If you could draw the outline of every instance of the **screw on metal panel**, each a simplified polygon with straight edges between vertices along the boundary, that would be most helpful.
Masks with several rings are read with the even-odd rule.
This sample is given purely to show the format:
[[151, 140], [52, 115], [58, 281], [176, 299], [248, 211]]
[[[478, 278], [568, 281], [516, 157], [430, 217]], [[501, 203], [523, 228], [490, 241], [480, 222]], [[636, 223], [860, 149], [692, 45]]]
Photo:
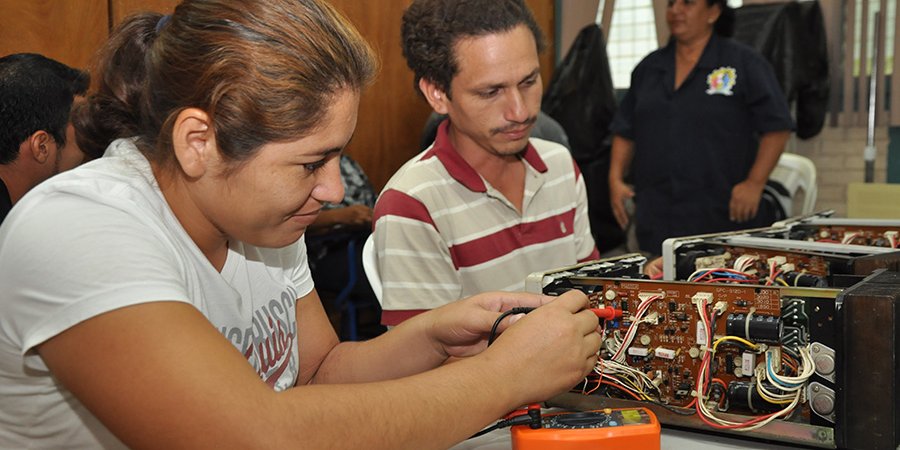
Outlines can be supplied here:
[[819, 392], [820, 388], [817, 385], [812, 387], [813, 392]]
[[820, 440], [825, 441], [828, 437], [828, 435], [826, 431], [824, 430], [818, 430], [817, 433], [817, 438]]
[[821, 350], [819, 346], [820, 345], [813, 345], [812, 347], [812, 351], [817, 353], [818, 352]]

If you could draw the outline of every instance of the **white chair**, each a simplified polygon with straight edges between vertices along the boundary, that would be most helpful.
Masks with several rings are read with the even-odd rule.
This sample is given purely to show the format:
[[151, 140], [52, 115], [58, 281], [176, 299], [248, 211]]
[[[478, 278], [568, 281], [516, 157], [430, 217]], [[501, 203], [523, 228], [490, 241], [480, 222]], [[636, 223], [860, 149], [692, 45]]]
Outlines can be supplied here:
[[[769, 179], [779, 184], [786, 189], [789, 197], [778, 196], [778, 200], [788, 217], [799, 215], [806, 215], [814, 212], [817, 195], [816, 168], [812, 160], [803, 156], [791, 153], [782, 153], [780, 158]], [[799, 213], [794, 211], [794, 200], [799, 189], [803, 189], [803, 196], [802, 209]]]
[[370, 285], [379, 303], [382, 303], [382, 286], [377, 266], [377, 256], [375, 250], [374, 237], [374, 233], [369, 235], [362, 249], [362, 265]]

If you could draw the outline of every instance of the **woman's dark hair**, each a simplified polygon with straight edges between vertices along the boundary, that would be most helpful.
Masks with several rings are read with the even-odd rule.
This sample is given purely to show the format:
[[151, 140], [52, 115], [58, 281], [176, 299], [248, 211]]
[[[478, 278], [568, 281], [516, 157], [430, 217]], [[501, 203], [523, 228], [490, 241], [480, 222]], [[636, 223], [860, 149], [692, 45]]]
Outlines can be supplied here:
[[164, 165], [173, 162], [172, 129], [174, 120], [181, 111], [192, 106], [201, 109], [210, 115], [218, 147], [225, 159], [237, 163], [248, 160], [263, 144], [298, 139], [314, 131], [323, 118], [333, 96], [343, 89], [362, 90], [374, 78], [378, 63], [370, 47], [350, 23], [330, 6], [317, 0], [187, 0], [178, 6], [170, 18], [154, 13], [142, 13], [127, 18], [113, 33], [100, 53], [96, 66], [96, 85], [86, 103], [78, 108], [74, 122], [79, 136], [79, 145], [87, 153], [103, 152], [113, 139], [137, 136], [139, 149], [152, 161]]
[[708, 6], [719, 5], [721, 10], [720, 15], [714, 25], [714, 32], [719, 35], [725, 37], [730, 37], [733, 35], [735, 26], [735, 13], [734, 9], [728, 6], [727, 0], [706, 0]]
[[454, 53], [454, 46], [460, 39], [481, 36], [509, 31], [520, 25], [525, 25], [533, 34], [539, 53], [544, 47], [543, 36], [531, 12], [522, 0], [415, 0], [405, 11], [402, 18], [401, 33], [402, 50], [408, 65], [415, 75], [414, 84], [418, 92], [418, 81], [423, 78], [434, 83], [449, 96], [451, 81], [458, 71], [459, 65]]

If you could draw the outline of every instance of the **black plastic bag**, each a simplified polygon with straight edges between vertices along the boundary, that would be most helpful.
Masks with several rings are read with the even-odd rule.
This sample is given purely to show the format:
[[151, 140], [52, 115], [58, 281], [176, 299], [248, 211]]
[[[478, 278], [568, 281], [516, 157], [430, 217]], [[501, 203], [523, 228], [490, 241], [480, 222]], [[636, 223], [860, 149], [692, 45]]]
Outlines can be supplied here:
[[623, 244], [626, 236], [614, 218], [609, 199], [608, 177], [612, 136], [609, 127], [616, 110], [616, 102], [603, 33], [599, 26], [592, 24], [581, 30], [565, 58], [556, 69], [542, 100], [542, 110], [562, 125], [568, 137], [571, 152], [583, 174], [587, 188], [589, 213], [592, 232], [598, 248], [602, 253]]

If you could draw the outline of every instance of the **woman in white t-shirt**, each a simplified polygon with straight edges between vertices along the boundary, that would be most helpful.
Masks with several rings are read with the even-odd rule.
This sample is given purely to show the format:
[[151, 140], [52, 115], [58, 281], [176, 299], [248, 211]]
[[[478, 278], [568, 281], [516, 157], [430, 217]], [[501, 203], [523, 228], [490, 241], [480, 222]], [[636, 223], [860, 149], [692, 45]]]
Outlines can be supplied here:
[[[94, 77], [99, 83], [75, 119], [82, 149], [106, 148], [105, 157], [53, 178], [28, 193], [0, 229], [0, 447], [121, 447], [412, 448], [445, 447], [461, 440], [518, 405], [543, 400], [574, 385], [592, 369], [600, 339], [585, 295], [571, 292], [554, 301], [534, 294], [486, 293], [425, 313], [368, 342], [339, 343], [312, 285], [302, 236], [325, 202], [340, 202], [339, 156], [354, 132], [360, 93], [373, 77], [377, 67], [369, 46], [351, 25], [328, 5], [315, 0], [187, 0], [170, 17], [147, 13], [127, 18], [104, 47]], [[486, 351], [486, 338], [501, 310], [548, 303], [514, 324]]]

